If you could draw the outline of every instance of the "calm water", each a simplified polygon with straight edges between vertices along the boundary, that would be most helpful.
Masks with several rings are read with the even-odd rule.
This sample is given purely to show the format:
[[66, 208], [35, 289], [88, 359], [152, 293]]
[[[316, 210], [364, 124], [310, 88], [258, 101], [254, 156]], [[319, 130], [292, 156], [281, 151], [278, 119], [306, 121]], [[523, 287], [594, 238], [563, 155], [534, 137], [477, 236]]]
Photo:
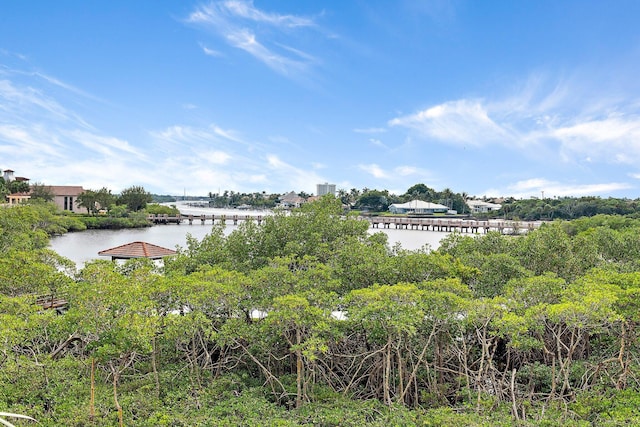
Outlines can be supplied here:
[[[187, 234], [199, 240], [206, 236], [213, 228], [210, 220], [204, 225], [195, 220], [192, 226], [186, 222], [179, 225], [174, 224], [158, 225], [142, 229], [108, 230], [90, 230], [62, 235], [51, 239], [50, 247], [61, 255], [72, 260], [81, 268], [85, 262], [96, 259], [110, 259], [97, 255], [100, 251], [135, 241], [142, 241], [172, 249], [178, 247], [186, 247]], [[370, 233], [381, 231], [388, 235], [388, 241], [391, 246], [397, 242], [405, 249], [414, 250], [428, 245], [435, 250], [439, 245], [440, 240], [450, 233], [418, 230], [390, 229], [379, 229], [369, 228]], [[269, 215], [263, 211], [243, 211], [205, 208], [193, 208], [181, 204], [177, 206], [183, 214], [205, 214], [248, 215]], [[230, 233], [238, 227], [228, 223], [226, 227], [226, 234]]]

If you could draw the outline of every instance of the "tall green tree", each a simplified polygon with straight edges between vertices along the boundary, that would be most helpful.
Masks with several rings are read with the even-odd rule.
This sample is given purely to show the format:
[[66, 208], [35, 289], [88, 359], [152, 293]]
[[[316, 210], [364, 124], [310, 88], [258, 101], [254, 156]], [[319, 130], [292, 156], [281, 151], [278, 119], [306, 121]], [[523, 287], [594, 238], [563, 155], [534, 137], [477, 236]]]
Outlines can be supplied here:
[[87, 214], [95, 214], [97, 211], [96, 202], [97, 204], [97, 195], [95, 191], [91, 190], [86, 190], [77, 196], [76, 202], [78, 206], [87, 209]]
[[4, 202], [5, 198], [9, 193], [9, 190], [7, 184], [2, 176], [1, 178], [0, 176], [0, 202]]
[[12, 193], [16, 193], [29, 192], [30, 188], [28, 182], [24, 181], [19, 181], [15, 180], [8, 183], [8, 188], [11, 194]]
[[54, 195], [52, 191], [50, 186], [47, 186], [41, 183], [36, 182], [31, 185], [31, 200], [41, 200], [46, 202], [50, 202], [54, 200]]
[[132, 186], [123, 190], [117, 200], [118, 205], [126, 205], [130, 211], [136, 212], [145, 208], [147, 204], [152, 201], [152, 195], [145, 190], [143, 186]]
[[367, 209], [368, 210], [381, 212], [387, 210], [390, 204], [394, 203], [396, 197], [392, 197], [387, 190], [382, 191], [376, 190], [371, 190], [367, 191], [363, 191], [362, 195], [360, 195], [356, 203], [356, 208], [363, 210]]
[[102, 189], [97, 190], [95, 195], [95, 199], [100, 209], [109, 209], [116, 201], [116, 197], [112, 194], [110, 190], [105, 187], [100, 188]]

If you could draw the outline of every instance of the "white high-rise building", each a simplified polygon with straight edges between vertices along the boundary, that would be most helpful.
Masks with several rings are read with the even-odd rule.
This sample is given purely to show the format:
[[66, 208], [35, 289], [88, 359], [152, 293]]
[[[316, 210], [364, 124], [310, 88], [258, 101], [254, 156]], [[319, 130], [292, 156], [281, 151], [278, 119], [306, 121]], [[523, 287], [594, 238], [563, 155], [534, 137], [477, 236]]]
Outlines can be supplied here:
[[335, 195], [336, 191], [336, 185], [334, 184], [330, 184], [325, 182], [324, 184], [317, 184], [317, 193], [316, 191], [317, 196], [322, 196], [328, 194], [330, 194]]

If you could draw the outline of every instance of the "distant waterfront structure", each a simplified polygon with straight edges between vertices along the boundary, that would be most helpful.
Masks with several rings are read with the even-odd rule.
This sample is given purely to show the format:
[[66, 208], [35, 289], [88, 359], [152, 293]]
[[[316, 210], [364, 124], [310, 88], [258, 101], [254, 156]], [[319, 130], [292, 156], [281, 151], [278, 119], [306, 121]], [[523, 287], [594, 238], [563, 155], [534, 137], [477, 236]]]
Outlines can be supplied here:
[[78, 197], [84, 192], [83, 186], [50, 186], [48, 185], [44, 187], [53, 195], [53, 201], [61, 210], [68, 211], [75, 211]]
[[394, 214], [424, 214], [445, 213], [449, 211], [449, 207], [439, 204], [437, 204], [420, 200], [412, 200], [412, 201], [400, 204], [391, 204], [389, 207], [389, 211]]
[[278, 206], [285, 209], [298, 208], [307, 200], [301, 197], [293, 191], [292, 191], [280, 197], [279, 200]]
[[492, 211], [496, 211], [501, 209], [502, 205], [500, 204], [491, 203], [480, 200], [468, 200], [466, 202], [470, 209], [472, 213], [486, 213]]
[[317, 184], [317, 190], [316, 195], [318, 196], [322, 196], [328, 194], [330, 194], [335, 195], [336, 191], [336, 185], [334, 184], [330, 184], [325, 182], [324, 184]]

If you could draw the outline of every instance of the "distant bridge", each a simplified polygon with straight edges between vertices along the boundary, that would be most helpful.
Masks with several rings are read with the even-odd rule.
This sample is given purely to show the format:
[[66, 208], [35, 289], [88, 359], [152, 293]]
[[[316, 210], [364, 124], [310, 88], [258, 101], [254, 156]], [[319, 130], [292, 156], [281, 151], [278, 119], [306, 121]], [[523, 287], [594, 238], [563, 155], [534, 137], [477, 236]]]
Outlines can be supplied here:
[[[358, 219], [370, 221], [373, 228], [382, 228], [409, 229], [450, 232], [457, 231], [474, 233], [496, 231], [503, 233], [511, 233], [515, 234], [532, 231], [540, 227], [544, 223], [540, 221], [534, 221], [482, 220], [474, 220], [455, 218], [444, 218], [440, 217], [426, 218], [379, 216], [371, 217], [358, 217]], [[203, 225], [207, 223], [236, 224], [242, 221], [251, 220], [261, 224], [265, 216], [259, 215], [204, 215], [186, 215], [180, 214], [173, 216], [165, 214], [150, 214], [146, 219], [155, 224], [180, 224], [185, 221], [191, 224], [199, 222]]]

